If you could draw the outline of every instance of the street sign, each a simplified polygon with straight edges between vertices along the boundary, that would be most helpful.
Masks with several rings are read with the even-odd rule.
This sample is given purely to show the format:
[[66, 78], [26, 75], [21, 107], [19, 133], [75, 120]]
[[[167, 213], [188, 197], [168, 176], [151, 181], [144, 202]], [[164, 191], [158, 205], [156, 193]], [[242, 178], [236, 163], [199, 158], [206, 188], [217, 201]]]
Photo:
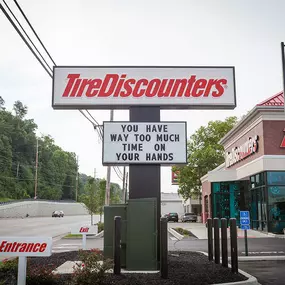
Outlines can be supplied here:
[[249, 211], [240, 211], [240, 225], [242, 230], [246, 230], [250, 229], [250, 216]]

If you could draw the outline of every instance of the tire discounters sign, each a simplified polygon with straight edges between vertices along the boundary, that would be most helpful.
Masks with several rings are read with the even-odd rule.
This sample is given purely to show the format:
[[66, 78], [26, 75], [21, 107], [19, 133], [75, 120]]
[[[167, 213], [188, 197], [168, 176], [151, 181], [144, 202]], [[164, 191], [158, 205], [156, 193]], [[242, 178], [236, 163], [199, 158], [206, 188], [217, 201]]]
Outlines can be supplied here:
[[50, 256], [52, 253], [52, 238], [38, 237], [0, 237], [0, 256], [16, 256], [20, 257], [25, 256]]
[[164, 164], [168, 165], [177, 164], [187, 164], [186, 137], [186, 122], [119, 122], [104, 122], [103, 149], [103, 165], [117, 165], [140, 164]]
[[82, 108], [91, 109], [127, 109], [132, 106], [160, 106], [161, 109], [176, 109], [174, 108], [186, 109], [190, 108], [197, 109], [233, 109], [236, 107], [235, 84], [235, 78], [234, 67], [135, 67], [72, 67], [56, 66], [53, 71], [53, 92], [52, 107], [55, 109], [78, 109]]

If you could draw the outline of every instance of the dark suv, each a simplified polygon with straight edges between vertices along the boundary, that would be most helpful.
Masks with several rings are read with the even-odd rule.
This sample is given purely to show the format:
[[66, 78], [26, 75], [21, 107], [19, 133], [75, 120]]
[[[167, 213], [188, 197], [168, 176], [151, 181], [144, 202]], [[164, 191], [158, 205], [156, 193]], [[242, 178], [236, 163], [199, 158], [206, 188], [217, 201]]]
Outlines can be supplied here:
[[164, 217], [166, 217], [168, 221], [178, 222], [178, 214], [176, 213], [167, 213], [169, 214], [165, 214]]
[[181, 221], [184, 222], [197, 222], [197, 215], [193, 213], [186, 213], [181, 217]]

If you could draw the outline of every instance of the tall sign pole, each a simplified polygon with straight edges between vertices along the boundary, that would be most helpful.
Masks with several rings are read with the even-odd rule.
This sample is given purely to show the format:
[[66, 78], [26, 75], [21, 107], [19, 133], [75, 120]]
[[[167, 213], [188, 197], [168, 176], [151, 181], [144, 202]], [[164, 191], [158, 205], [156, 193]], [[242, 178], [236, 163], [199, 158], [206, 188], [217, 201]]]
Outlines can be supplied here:
[[126, 168], [124, 165], [123, 170], [123, 177], [122, 192], [122, 199], [125, 204], [126, 200], [125, 202], [125, 196], [126, 196], [125, 194], [126, 190], [125, 186], [126, 182], [125, 184], [126, 178]]
[[285, 57], [284, 46], [285, 48], [284, 42], [281, 42], [281, 48], [282, 64], [282, 73], [283, 85], [283, 89], [284, 105], [284, 112], [285, 110]]

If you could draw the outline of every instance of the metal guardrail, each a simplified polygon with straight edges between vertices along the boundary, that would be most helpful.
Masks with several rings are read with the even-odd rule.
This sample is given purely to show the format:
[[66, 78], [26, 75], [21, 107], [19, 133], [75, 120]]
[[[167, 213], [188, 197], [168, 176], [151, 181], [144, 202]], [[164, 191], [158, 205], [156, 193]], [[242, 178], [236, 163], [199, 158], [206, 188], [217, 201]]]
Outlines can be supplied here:
[[35, 199], [29, 198], [31, 199], [27, 199], [13, 200], [4, 202], [0, 202], [0, 207], [1, 205], [5, 205], [12, 204], [22, 202], [33, 202], [40, 201], [49, 202], [66, 203], [78, 203], [74, 200], [55, 200], [39, 199]]

